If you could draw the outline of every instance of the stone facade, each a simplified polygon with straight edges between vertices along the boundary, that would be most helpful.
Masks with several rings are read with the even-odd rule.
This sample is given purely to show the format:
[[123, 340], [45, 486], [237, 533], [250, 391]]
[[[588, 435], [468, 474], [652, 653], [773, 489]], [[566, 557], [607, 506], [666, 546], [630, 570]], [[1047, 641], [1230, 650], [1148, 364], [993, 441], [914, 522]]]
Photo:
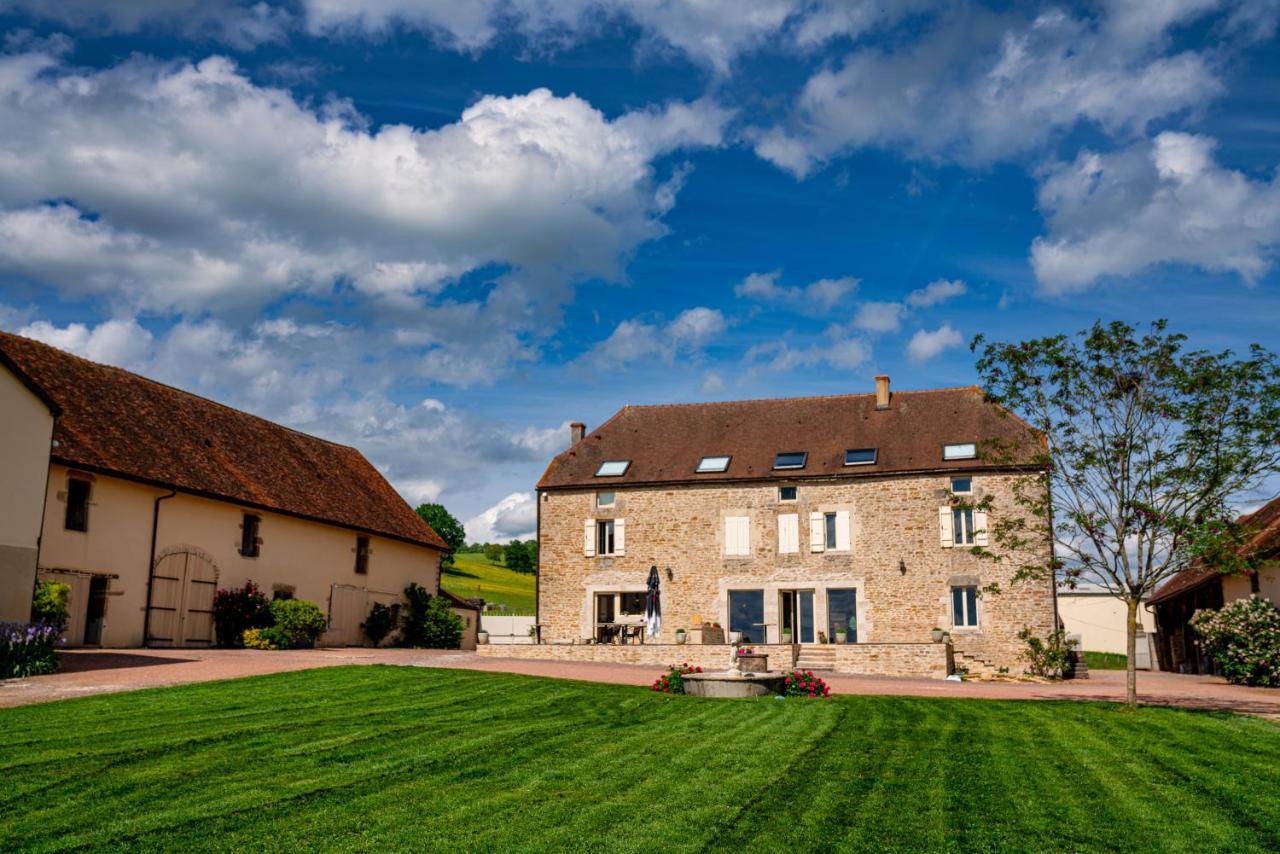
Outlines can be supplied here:
[[[731, 645], [658, 644], [598, 645], [543, 644], [539, 645], [478, 646], [477, 652], [485, 656], [531, 660], [576, 661], [653, 666], [659, 668], [685, 663], [711, 671], [727, 669]], [[951, 671], [948, 645], [931, 643], [859, 643], [832, 647], [836, 652], [829, 669], [839, 673], [943, 678]], [[752, 647], [759, 653], [767, 655], [770, 669], [776, 671], [795, 667], [795, 645], [767, 644]]]
[[[812, 590], [816, 629], [828, 630], [827, 590], [856, 590], [857, 643], [927, 643], [935, 625], [950, 631], [957, 659], [971, 670], [1022, 672], [1020, 630], [1025, 626], [1041, 637], [1055, 626], [1055, 593], [1051, 580], [1012, 583], [1014, 568], [1025, 561], [1047, 562], [1049, 543], [1036, 555], [1009, 555], [1000, 563], [973, 555], [968, 547], [941, 545], [939, 510], [949, 505], [950, 473], [795, 480], [797, 500], [780, 501], [779, 480], [751, 483], [600, 487], [616, 493], [612, 506], [598, 507], [596, 489], [557, 489], [540, 491], [539, 617], [545, 642], [579, 644], [594, 633], [594, 594], [643, 591], [650, 566], [658, 567], [662, 586], [663, 629], [660, 642], [704, 619], [729, 627], [729, 590], [763, 590], [765, 642], [778, 643], [781, 591]], [[973, 472], [974, 499], [993, 497], [992, 514], [1019, 512], [1010, 493], [1015, 474]], [[952, 626], [951, 586], [987, 586], [997, 582], [1002, 593], [979, 596], [977, 627]], [[603, 519], [622, 520], [624, 554], [586, 556], [588, 526]], [[847, 549], [812, 550], [812, 515], [831, 512], [848, 523]], [[749, 518], [749, 550], [744, 556], [726, 556], [726, 516]], [[779, 516], [798, 516], [798, 551], [779, 552]]]

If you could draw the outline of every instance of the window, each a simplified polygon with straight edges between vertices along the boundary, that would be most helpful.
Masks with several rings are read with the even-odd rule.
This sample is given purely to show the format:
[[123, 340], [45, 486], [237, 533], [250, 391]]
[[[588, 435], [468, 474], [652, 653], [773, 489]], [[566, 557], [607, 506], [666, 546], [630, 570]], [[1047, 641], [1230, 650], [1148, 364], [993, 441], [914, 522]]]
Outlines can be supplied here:
[[273, 600], [290, 600], [294, 598], [295, 594], [295, 588], [291, 586], [277, 584], [273, 586], [273, 592], [272, 596]]
[[729, 614], [729, 632], [742, 632], [742, 642], [748, 643], [764, 642], [764, 590], [730, 590], [728, 594]]
[[242, 519], [242, 537], [239, 551], [243, 557], [259, 557], [260, 549], [259, 531], [260, 527], [260, 516], [245, 513]]
[[615, 503], [615, 492], [599, 492], [597, 495], [597, 507], [604, 507], [613, 506]]
[[615, 535], [615, 520], [599, 520], [596, 524], [596, 554], [605, 556], [614, 555], [616, 542]]
[[970, 508], [954, 508], [952, 514], [953, 543], [957, 545], [973, 545], [975, 541], [974, 532], [974, 511]]
[[976, 457], [976, 445], [973, 443], [964, 443], [960, 444], [950, 444], [944, 445], [943, 452], [943, 460], [949, 460], [972, 459]]
[[70, 478], [68, 482], [64, 527], [68, 530], [83, 532], [87, 532], [88, 513], [91, 485], [88, 480], [77, 478]]
[[834, 641], [838, 632], [842, 630], [847, 631], [847, 643], [857, 643], [856, 596], [856, 589], [827, 589], [828, 605], [828, 637]]
[[708, 456], [702, 458], [697, 467], [696, 472], [700, 473], [709, 472], [723, 472], [727, 470], [731, 457], [729, 456]]
[[825, 542], [825, 548], [829, 550], [834, 550], [837, 546], [837, 513], [825, 513], [824, 518]]
[[797, 514], [784, 514], [778, 516], [778, 553], [799, 553], [799, 527]]
[[794, 486], [783, 486], [779, 488], [779, 501], [786, 502], [796, 501], [798, 497], [798, 487]]
[[953, 586], [952, 589], [953, 627], [974, 627], [978, 626], [977, 603], [977, 586]]
[[619, 611], [622, 616], [629, 616], [644, 615], [645, 611], [645, 604], [647, 596], [646, 592], [625, 592], [620, 594], [620, 606]]
[[951, 492], [954, 494], [972, 494], [972, 478], [968, 477], [957, 477], [951, 479]]
[[624, 475], [628, 469], [630, 464], [630, 460], [610, 460], [601, 463], [596, 473], [596, 477], [611, 477]]
[[875, 464], [877, 457], [877, 451], [874, 447], [867, 449], [854, 449], [846, 450], [845, 455], [844, 465], [848, 466], [857, 465], [864, 465]]
[[775, 470], [782, 469], [799, 469], [804, 468], [807, 458], [807, 452], [783, 452], [776, 455], [773, 467]]
[[728, 556], [750, 556], [750, 518], [743, 516], [734, 517], [725, 517], [725, 534], [724, 553]]
[[365, 536], [358, 536], [356, 544], [356, 554], [354, 571], [358, 574], [367, 574], [368, 572], [370, 545], [369, 537]]

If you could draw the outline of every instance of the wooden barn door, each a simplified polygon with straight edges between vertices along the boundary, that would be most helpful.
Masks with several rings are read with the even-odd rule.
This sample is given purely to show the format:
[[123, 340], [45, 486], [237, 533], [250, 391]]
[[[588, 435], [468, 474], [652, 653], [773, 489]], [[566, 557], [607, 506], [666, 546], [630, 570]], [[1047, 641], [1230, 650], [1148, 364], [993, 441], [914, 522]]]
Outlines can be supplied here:
[[154, 646], [207, 647], [213, 643], [213, 599], [217, 584], [217, 570], [212, 560], [204, 553], [194, 549], [177, 549], [166, 551], [157, 561], [152, 580], [147, 643]]
[[342, 584], [334, 584], [331, 590], [329, 629], [324, 638], [325, 645], [342, 646], [351, 646], [362, 645], [364, 638], [363, 631], [360, 626], [366, 617], [368, 606], [368, 594], [366, 589]]

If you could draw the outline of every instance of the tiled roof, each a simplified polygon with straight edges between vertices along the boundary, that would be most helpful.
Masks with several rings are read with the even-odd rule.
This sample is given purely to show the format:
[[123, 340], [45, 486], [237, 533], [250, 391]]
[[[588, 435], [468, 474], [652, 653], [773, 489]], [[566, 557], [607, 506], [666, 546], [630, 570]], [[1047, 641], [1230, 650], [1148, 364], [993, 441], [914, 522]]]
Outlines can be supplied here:
[[[877, 410], [875, 394], [646, 406], [627, 406], [577, 444], [556, 456], [539, 482], [539, 488], [597, 487], [641, 484], [847, 477], [934, 471], [966, 471], [992, 468], [981, 460], [943, 460], [943, 445], [1001, 440], [1026, 448], [1028, 462], [1041, 439], [1026, 423], [987, 401], [976, 386], [952, 389], [893, 392], [888, 410]], [[776, 453], [807, 451], [804, 469], [773, 470]], [[727, 471], [716, 473], [694, 472], [702, 456], [731, 455]], [[876, 462], [870, 465], [844, 466], [845, 450], [876, 448]], [[619, 477], [595, 477], [599, 464], [606, 460], [630, 460], [626, 473]]]
[[[1280, 496], [1251, 514], [1247, 514], [1238, 520], [1239, 525], [1252, 529], [1252, 533], [1241, 549], [1241, 553], [1265, 556], [1280, 554]], [[1221, 574], [1215, 567], [1198, 564], [1184, 570], [1164, 583], [1151, 598], [1151, 603], [1163, 601], [1195, 588]]]
[[91, 362], [36, 341], [0, 331], [0, 352], [6, 365], [21, 372], [20, 380], [34, 385], [62, 412], [55, 425], [52, 458], [56, 462], [399, 539], [440, 549], [448, 547], [357, 450], [302, 433], [123, 370]]

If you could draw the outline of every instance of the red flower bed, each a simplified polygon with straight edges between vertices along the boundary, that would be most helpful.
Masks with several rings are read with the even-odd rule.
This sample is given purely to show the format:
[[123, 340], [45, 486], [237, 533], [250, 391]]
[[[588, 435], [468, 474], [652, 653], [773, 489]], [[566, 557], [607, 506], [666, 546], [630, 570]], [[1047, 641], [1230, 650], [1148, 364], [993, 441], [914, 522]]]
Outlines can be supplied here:
[[654, 691], [671, 694], [685, 694], [683, 676], [692, 673], [702, 673], [702, 667], [691, 666], [686, 662], [681, 665], [672, 665], [668, 672], [657, 679], [650, 688]]
[[796, 670], [788, 673], [785, 679], [785, 696], [794, 697], [830, 698], [830, 689], [825, 680], [816, 676], [810, 671], [802, 671]]

